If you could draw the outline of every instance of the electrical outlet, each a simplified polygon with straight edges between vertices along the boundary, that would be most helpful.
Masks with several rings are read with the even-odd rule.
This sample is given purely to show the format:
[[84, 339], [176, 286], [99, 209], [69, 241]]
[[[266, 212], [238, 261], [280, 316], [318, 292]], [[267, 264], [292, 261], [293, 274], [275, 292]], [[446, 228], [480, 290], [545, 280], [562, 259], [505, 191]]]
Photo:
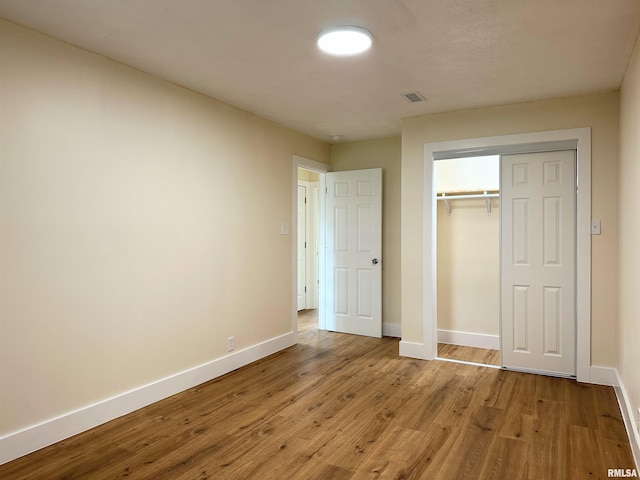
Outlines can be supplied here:
[[228, 338], [228, 342], [227, 347], [229, 352], [230, 352], [234, 350], [234, 344], [235, 340], [233, 336]]

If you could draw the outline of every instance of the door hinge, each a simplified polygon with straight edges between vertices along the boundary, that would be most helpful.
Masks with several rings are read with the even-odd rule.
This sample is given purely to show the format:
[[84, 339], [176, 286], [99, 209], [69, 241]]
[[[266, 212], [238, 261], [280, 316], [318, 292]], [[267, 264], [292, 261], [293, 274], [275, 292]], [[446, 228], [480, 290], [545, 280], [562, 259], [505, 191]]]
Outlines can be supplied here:
[[304, 288], [305, 294], [307, 292], [307, 288], [305, 285], [305, 290]]
[[307, 247], [307, 243], [305, 240], [304, 245], [305, 250]]
[[307, 204], [307, 197], [304, 198], [304, 203]]

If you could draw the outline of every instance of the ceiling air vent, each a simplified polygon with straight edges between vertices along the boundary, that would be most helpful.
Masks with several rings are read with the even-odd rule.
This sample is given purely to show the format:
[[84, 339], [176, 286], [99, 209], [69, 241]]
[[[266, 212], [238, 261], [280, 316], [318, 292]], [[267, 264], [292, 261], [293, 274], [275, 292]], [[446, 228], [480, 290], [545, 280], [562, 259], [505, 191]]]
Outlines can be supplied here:
[[403, 95], [409, 102], [413, 103], [425, 101], [426, 99], [423, 95], [416, 91], [415, 92], [411, 92], [403, 94]]

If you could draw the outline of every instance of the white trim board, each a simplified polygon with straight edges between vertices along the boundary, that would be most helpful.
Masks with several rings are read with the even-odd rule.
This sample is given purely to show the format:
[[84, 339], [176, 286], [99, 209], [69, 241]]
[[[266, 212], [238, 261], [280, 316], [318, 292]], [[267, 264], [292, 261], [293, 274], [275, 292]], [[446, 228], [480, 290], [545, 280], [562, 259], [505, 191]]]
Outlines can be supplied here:
[[614, 371], [617, 384], [614, 388], [618, 401], [629, 439], [635, 463], [636, 470], [640, 470], [640, 433], [638, 430], [636, 422], [634, 421], [635, 415], [625, 387], [617, 369], [613, 369]]
[[428, 359], [423, 357], [424, 353], [425, 347], [423, 343], [405, 341], [401, 340], [399, 343], [399, 355], [401, 356], [420, 359], [427, 360], [432, 360], [434, 357]]
[[[497, 150], [504, 151], [524, 145], [531, 149], [534, 144], [539, 148], [557, 148], [558, 143], [571, 142], [577, 150], [577, 182], [578, 186], [576, 220], [577, 224], [576, 243], [576, 315], [577, 319], [576, 338], [576, 376], [579, 381], [590, 382], [591, 368], [591, 237], [590, 229], [591, 203], [591, 128], [581, 128], [468, 139], [430, 143], [424, 144], [423, 215], [423, 300], [422, 343], [412, 342], [411, 346], [401, 344], [400, 354], [423, 359], [433, 359], [437, 351], [437, 306], [436, 249], [437, 242], [436, 219], [436, 202], [434, 198], [434, 182], [433, 167], [434, 159], [441, 158], [449, 153], [463, 156], [473, 150], [475, 155], [480, 155], [484, 152]], [[410, 356], [404, 352], [411, 352]]]
[[610, 386], [615, 387], [619, 386], [616, 369], [610, 367], [592, 366], [590, 368], [590, 379], [589, 383]]
[[500, 348], [499, 335], [494, 335], [473, 333], [438, 329], [438, 342], [442, 343], [488, 349], [499, 350]]
[[401, 338], [401, 325], [394, 323], [384, 323], [383, 321], [382, 328], [382, 335], [385, 336], [392, 337]]
[[60, 416], [0, 437], [0, 465], [60, 441], [188, 389], [223, 375], [295, 344], [295, 334], [291, 332], [258, 344], [137, 388]]

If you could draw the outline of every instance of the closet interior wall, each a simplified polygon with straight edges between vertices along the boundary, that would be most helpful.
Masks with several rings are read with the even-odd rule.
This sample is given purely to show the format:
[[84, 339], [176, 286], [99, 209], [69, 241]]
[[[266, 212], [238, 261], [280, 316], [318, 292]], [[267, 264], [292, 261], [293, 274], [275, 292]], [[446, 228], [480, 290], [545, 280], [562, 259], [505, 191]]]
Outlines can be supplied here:
[[437, 318], [439, 331], [495, 336], [499, 336], [499, 229], [500, 207], [498, 198], [489, 198], [490, 214], [484, 198], [455, 199], [456, 194], [492, 192], [497, 193], [499, 189], [499, 157], [493, 157], [484, 162], [480, 159], [466, 159], [444, 160], [436, 162], [438, 193], [453, 196], [449, 203], [449, 214], [445, 201], [438, 201], [437, 248]]

